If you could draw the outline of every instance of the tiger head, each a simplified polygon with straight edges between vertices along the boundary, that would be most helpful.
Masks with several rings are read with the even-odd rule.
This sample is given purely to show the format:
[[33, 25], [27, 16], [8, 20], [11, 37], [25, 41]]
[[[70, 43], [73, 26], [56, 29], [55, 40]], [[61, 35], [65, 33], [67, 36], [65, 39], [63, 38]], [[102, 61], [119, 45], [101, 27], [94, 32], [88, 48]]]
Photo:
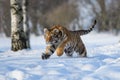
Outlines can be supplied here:
[[60, 26], [53, 26], [53, 27], [49, 29], [45, 28], [44, 31], [44, 37], [46, 41], [47, 44], [59, 44], [63, 38], [63, 32]]

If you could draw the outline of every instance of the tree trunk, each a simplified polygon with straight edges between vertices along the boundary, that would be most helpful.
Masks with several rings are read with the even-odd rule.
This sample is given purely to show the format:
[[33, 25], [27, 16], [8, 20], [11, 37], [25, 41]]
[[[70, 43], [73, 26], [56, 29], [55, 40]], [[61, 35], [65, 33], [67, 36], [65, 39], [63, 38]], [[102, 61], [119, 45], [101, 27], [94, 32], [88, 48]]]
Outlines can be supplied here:
[[26, 37], [26, 44], [27, 48], [30, 48], [30, 40], [29, 42], [30, 38], [30, 31], [29, 27], [28, 22], [27, 10], [28, 0], [23, 0], [22, 4], [23, 16], [23, 29], [25, 33]]
[[100, 26], [102, 27], [99, 27], [99, 31], [108, 31], [108, 18], [106, 10], [105, 0], [98, 0], [101, 10], [101, 13], [99, 14], [99, 18]]
[[12, 41], [11, 45], [12, 43], [11, 50], [16, 51], [20, 50], [25, 49], [27, 48], [26, 43], [26, 35], [24, 34], [23, 27], [23, 23], [22, 8], [20, 2], [19, 1], [21, 0], [10, 0], [11, 8], [11, 35]]

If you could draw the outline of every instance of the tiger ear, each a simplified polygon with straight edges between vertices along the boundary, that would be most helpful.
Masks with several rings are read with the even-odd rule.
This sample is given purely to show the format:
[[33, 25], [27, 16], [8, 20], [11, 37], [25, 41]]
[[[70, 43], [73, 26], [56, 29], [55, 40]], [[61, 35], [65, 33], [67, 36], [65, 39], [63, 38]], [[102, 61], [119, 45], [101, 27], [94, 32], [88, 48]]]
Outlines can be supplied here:
[[58, 29], [54, 29], [54, 32], [58, 33], [60, 31]]
[[44, 33], [48, 32], [48, 29], [46, 28], [44, 28]]

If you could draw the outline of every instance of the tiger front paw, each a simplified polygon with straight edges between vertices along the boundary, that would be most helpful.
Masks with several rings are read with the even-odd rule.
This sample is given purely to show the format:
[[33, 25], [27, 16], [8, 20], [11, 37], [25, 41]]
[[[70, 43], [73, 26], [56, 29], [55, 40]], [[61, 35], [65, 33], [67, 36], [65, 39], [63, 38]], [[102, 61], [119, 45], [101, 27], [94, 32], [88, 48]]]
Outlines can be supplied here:
[[47, 54], [43, 53], [41, 57], [43, 60], [47, 59], [51, 56], [48, 54]]

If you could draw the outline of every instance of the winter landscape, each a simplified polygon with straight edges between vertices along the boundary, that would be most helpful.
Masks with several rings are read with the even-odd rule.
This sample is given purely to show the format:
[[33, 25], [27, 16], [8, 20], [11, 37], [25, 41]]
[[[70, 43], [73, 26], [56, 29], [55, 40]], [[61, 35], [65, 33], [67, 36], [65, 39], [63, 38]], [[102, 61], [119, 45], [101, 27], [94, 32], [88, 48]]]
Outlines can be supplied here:
[[[120, 80], [120, 0], [0, 0], [0, 80]], [[57, 50], [49, 59], [43, 60], [41, 57], [42, 54], [45, 53], [46, 43], [44, 37], [44, 33], [46, 27], [48, 31], [54, 25], [60, 25], [65, 27], [66, 29], [61, 31], [60, 33], [65, 35], [54, 40], [57, 41], [62, 38], [61, 43], [65, 41], [62, 41], [66, 36], [68, 37], [71, 31], [65, 31], [68, 29], [74, 31], [78, 30], [76, 35], [81, 32], [79, 30], [83, 31], [90, 32], [89, 34], [81, 36], [82, 40], [86, 46], [87, 52], [87, 57], [78, 57], [75, 51], [73, 57], [69, 57], [64, 54], [59, 58], [56, 54]], [[71, 39], [77, 36], [72, 35]], [[75, 41], [72, 42], [76, 45], [78, 43], [74, 43]], [[98, 23], [94, 22], [95, 19]], [[94, 25], [92, 27], [93, 21]], [[49, 50], [52, 52], [54, 50]], [[52, 38], [54, 38], [52, 34]], [[57, 36], [59, 35], [54, 34]], [[43, 57], [46, 58], [46, 56]]]
[[65, 55], [64, 55], [61, 57], [57, 57], [56, 54], [52, 55], [50, 59], [46, 60], [42, 60], [41, 57], [42, 52], [44, 52], [46, 44], [45, 43], [43, 36], [35, 37], [36, 36], [31, 36], [31, 44], [32, 48], [29, 50], [23, 50], [16, 52], [11, 51], [10, 49], [11, 43], [11, 39], [9, 38], [1, 37], [0, 40], [0, 80], [119, 80], [120, 78], [120, 47], [119, 36], [115, 36], [110, 33], [99, 33], [93, 32], [89, 34], [82, 37], [83, 40], [87, 48], [88, 56], [87, 58], [79, 58], [75, 53], [72, 58], [70, 58]]

